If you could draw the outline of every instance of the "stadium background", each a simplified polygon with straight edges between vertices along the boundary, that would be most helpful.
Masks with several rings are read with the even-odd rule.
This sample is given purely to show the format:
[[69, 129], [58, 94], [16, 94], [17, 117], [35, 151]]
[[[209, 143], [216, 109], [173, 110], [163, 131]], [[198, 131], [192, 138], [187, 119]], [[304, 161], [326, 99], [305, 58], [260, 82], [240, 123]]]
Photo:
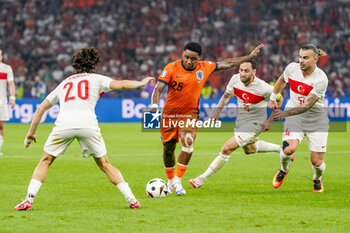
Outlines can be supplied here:
[[[18, 97], [32, 97], [31, 90], [35, 85], [34, 78], [38, 74], [47, 85], [47, 91], [51, 91], [59, 82], [72, 73], [71, 57], [75, 49], [88, 45], [98, 48], [102, 56], [102, 62], [98, 72], [117, 79], [140, 79], [145, 76], [158, 76], [167, 63], [180, 58], [184, 44], [189, 41], [199, 41], [204, 49], [203, 59], [218, 61], [225, 58], [248, 54], [260, 41], [265, 41], [266, 45], [257, 59], [258, 65], [257, 76], [269, 82], [276, 80], [289, 62], [298, 60], [298, 46], [310, 42], [319, 46], [330, 55], [320, 59], [319, 65], [329, 76], [329, 97], [342, 97], [342, 93], [336, 89], [342, 89], [345, 95], [349, 98], [350, 76], [350, 3], [346, 0], [323, 1], [305, 0], [286, 1], [264, 0], [239, 0], [235, 1], [223, 0], [186, 1], [180, 0], [141, 0], [123, 1], [101, 0], [69, 0], [47, 1], [32, 0], [28, 1], [1, 0], [0, 20], [0, 47], [3, 51], [4, 61], [13, 67], [18, 91]], [[237, 69], [224, 72], [214, 73], [210, 78], [209, 84], [214, 88], [210, 97], [216, 97], [221, 94], [230, 77]], [[116, 92], [110, 96], [140, 98], [140, 91]]]
[[[3, 51], [4, 62], [13, 66], [17, 91], [17, 99], [24, 99], [18, 102], [17, 108], [11, 112], [11, 122], [24, 122], [30, 111], [35, 111], [36, 103], [31, 98], [41, 99], [66, 77], [72, 74], [71, 57], [76, 49], [89, 45], [98, 48], [102, 56], [102, 62], [98, 72], [116, 79], [140, 79], [145, 76], [157, 77], [167, 63], [180, 58], [184, 44], [190, 41], [200, 42], [204, 50], [203, 59], [217, 61], [230, 57], [246, 55], [261, 41], [265, 41], [266, 45], [257, 59], [258, 65], [257, 76], [272, 83], [276, 80], [290, 61], [297, 61], [299, 45], [311, 42], [325, 50], [329, 55], [321, 58], [318, 64], [329, 76], [329, 85], [327, 97], [331, 103], [335, 97], [346, 98], [338, 100], [349, 108], [350, 86], [350, 4], [347, 0], [331, 1], [321, 1], [299, 0], [295, 1], [249, 0], [230, 1], [226, 0], [184, 1], [137, 0], [129, 1], [94, 0], [28, 1], [4, 0], [2, 4], [0, 19], [0, 47]], [[202, 93], [202, 99], [216, 99], [221, 97], [231, 76], [237, 69], [212, 74]], [[115, 91], [104, 96], [98, 105], [104, 106], [106, 98], [136, 99], [140, 98], [149, 99], [155, 84], [147, 86], [144, 90], [122, 91]], [[107, 116], [108, 120], [103, 116], [100, 121], [131, 121], [127, 118]], [[123, 113], [121, 101], [116, 100], [112, 104]], [[147, 100], [132, 100], [137, 103], [148, 104]], [[41, 80], [35, 82], [35, 76], [39, 76]], [[288, 98], [288, 93], [284, 92], [284, 96]], [[139, 117], [132, 120], [138, 121]]]

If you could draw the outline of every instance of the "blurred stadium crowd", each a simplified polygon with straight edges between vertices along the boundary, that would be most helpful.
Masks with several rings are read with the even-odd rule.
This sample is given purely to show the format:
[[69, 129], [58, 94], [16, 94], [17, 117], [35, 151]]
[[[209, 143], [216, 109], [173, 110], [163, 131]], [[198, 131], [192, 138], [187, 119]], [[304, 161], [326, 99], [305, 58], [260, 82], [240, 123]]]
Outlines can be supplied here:
[[[261, 0], [135, 0], [58, 0], [52, 1], [30, 0], [1, 0], [0, 17], [0, 46], [4, 54], [4, 62], [10, 64], [14, 70], [19, 95], [31, 96], [31, 89], [41, 82], [47, 87], [45, 91], [51, 91], [63, 78], [72, 73], [71, 57], [75, 49], [89, 45], [98, 48], [102, 56], [102, 62], [98, 72], [119, 79], [139, 79], [145, 75], [158, 76], [167, 63], [180, 58], [184, 44], [189, 41], [199, 41], [204, 49], [203, 59], [218, 61], [225, 58], [248, 54], [255, 45], [264, 40], [266, 44], [258, 60], [257, 76], [269, 82], [276, 80], [290, 61], [297, 61], [299, 46], [306, 43], [314, 43], [326, 51], [329, 55], [320, 59], [319, 65], [329, 75], [329, 97], [350, 96], [350, 78], [350, 0], [295, 0], [291, 1]], [[209, 97], [224, 91], [227, 81], [236, 70], [211, 74]], [[139, 97], [139, 92], [129, 92], [131, 96]]]

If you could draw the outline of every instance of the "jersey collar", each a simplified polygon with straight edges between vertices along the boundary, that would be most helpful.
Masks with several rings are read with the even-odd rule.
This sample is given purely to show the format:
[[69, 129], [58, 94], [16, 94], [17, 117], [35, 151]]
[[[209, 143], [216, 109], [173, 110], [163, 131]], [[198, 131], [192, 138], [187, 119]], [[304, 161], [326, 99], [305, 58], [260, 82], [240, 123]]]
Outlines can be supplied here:
[[181, 59], [181, 64], [183, 68], [187, 71], [192, 71], [196, 69], [198, 67], [196, 67], [193, 69], [187, 69], [184, 65], [182, 60]]

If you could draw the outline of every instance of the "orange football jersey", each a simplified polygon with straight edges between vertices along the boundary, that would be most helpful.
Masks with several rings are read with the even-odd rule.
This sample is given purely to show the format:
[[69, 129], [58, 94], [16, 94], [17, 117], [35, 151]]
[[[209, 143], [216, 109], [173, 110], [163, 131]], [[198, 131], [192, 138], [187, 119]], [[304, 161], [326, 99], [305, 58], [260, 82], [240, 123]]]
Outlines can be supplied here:
[[165, 104], [164, 109], [171, 109], [171, 112], [183, 112], [187, 109], [196, 109], [199, 105], [201, 91], [205, 83], [209, 76], [217, 67], [217, 63], [209, 61], [199, 61], [195, 69], [193, 70], [187, 70], [183, 65], [181, 60], [177, 60], [177, 61], [170, 63], [164, 68], [162, 72], [158, 78], [158, 81], [167, 84], [168, 88], [168, 93]]

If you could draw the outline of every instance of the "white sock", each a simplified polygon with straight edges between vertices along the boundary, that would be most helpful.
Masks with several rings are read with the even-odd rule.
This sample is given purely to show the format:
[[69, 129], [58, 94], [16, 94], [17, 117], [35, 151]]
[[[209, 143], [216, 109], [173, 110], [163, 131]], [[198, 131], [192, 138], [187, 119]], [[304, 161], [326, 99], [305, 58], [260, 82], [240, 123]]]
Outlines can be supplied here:
[[131, 190], [128, 184], [129, 183], [123, 182], [116, 185], [117, 187], [124, 196], [128, 203], [129, 201], [129, 203], [134, 199], [136, 199]]
[[174, 181], [174, 177], [173, 179], [168, 179], [168, 186], [172, 185]]
[[292, 158], [292, 155], [288, 156], [290, 155], [285, 155], [283, 151], [284, 150], [280, 150], [280, 154], [281, 168], [282, 171], [287, 172], [289, 171], [289, 164]]
[[313, 172], [314, 170], [313, 180], [321, 180], [323, 174], [326, 168], [326, 164], [323, 162], [319, 167], [315, 167], [313, 164], [312, 166]]
[[279, 145], [259, 140], [259, 141], [256, 142], [256, 152], [254, 153], [269, 152], [273, 151], [276, 152], [280, 152], [281, 148], [281, 146]]
[[229, 155], [225, 155], [220, 152], [219, 154], [220, 155], [216, 157], [205, 172], [200, 176], [205, 179], [206, 179], [216, 172], [220, 170], [228, 161], [230, 156]]
[[176, 176], [175, 174], [175, 177], [171, 180], [173, 180], [173, 183], [178, 182], [182, 183], [181, 182], [181, 178]]
[[3, 144], [4, 140], [3, 136], [1, 134], [0, 136], [0, 150], [1, 152], [1, 148]]
[[27, 194], [27, 198], [31, 198], [32, 200], [33, 201], [39, 190], [42, 184], [42, 182], [38, 180], [34, 179], [31, 179], [30, 183], [28, 187]]

